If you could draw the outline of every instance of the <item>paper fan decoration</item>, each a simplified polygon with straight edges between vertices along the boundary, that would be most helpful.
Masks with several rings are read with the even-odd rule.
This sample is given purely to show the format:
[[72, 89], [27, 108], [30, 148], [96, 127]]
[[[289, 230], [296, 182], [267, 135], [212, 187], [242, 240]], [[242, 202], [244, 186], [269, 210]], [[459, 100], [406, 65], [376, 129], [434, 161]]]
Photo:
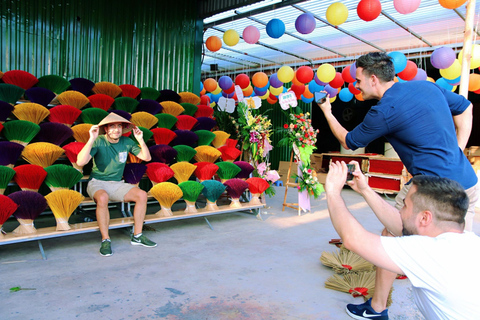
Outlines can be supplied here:
[[41, 105], [36, 103], [24, 103], [20, 104], [16, 104], [12, 112], [19, 120], [23, 120], [32, 122], [38, 124], [44, 120], [50, 113], [48, 109]]
[[184, 182], [189, 180], [191, 176], [194, 172], [196, 168], [196, 166], [187, 162], [179, 162], [174, 164], [173, 163], [170, 167], [174, 172], [174, 176], [178, 183]]
[[207, 180], [211, 180], [218, 170], [219, 169], [218, 165], [210, 162], [198, 162], [193, 164], [197, 167], [194, 173], [199, 181], [201, 182]]
[[186, 181], [178, 184], [183, 193], [183, 198], [186, 203], [186, 206], [185, 213], [194, 213], [198, 212], [196, 208], [195, 203], [204, 188], [204, 186], [200, 183], [196, 181]]
[[12, 120], [4, 123], [4, 129], [1, 131], [6, 139], [12, 142], [15, 142], [24, 146], [26, 146], [36, 135], [40, 130], [40, 126], [37, 124], [29, 121], [21, 120]]
[[213, 116], [214, 110], [212, 107], [204, 105], [197, 105], [198, 108], [194, 115], [195, 118], [205, 117], [208, 118], [212, 118]]
[[229, 147], [225, 145], [217, 149], [222, 153], [222, 157], [221, 155], [223, 161], [228, 161], [232, 162], [238, 158], [241, 154], [243, 152], [238, 149], [233, 147]]
[[149, 147], [153, 162], [159, 162], [164, 163], [169, 165], [174, 162], [175, 159], [177, 155], [177, 151], [172, 147], [167, 145], [155, 145]]
[[147, 177], [149, 178], [153, 185], [155, 185], [162, 182], [166, 182], [167, 181], [173, 177], [175, 173], [174, 172], [167, 164], [158, 162], [151, 162], [145, 165], [147, 166], [146, 173]]
[[50, 114], [48, 118], [48, 121], [52, 122], [61, 123], [67, 126], [71, 127], [80, 115], [81, 115], [82, 111], [72, 106], [68, 105], [58, 105], [50, 109]]
[[133, 113], [136, 109], [139, 103], [140, 102], [130, 97], [119, 97], [115, 99], [115, 102], [113, 106], [116, 110], [121, 110], [125, 111], [129, 113]]
[[184, 109], [183, 115], [188, 115], [193, 117], [198, 108], [196, 105], [189, 103], [180, 103], [180, 104]]
[[171, 101], [163, 101], [161, 104], [163, 108], [162, 113], [165, 113], [170, 114], [176, 117], [184, 112], [184, 108], [178, 103]]
[[218, 206], [217, 206], [216, 202], [225, 190], [226, 186], [219, 181], [215, 180], [206, 180], [200, 183], [205, 187], [202, 191], [202, 194], [206, 197], [207, 201], [207, 203], [205, 209], [209, 211], [212, 211], [219, 210]]
[[56, 230], [59, 231], [70, 230], [71, 228], [68, 223], [69, 218], [73, 212], [84, 199], [85, 197], [80, 193], [74, 190], [63, 189], [54, 191], [45, 196], [48, 205], [52, 211], [55, 217], [56, 221]]
[[65, 105], [70, 105], [78, 109], [82, 109], [83, 108], [90, 102], [88, 98], [83, 94], [77, 91], [70, 90], [68, 91], [62, 92], [62, 93], [58, 95], [56, 99], [62, 104]]
[[113, 83], [104, 81], [105, 82], [100, 82], [96, 83], [94, 87], [92, 89], [93, 92], [97, 94], [104, 94], [110, 96], [111, 98], [115, 98], [121, 94], [122, 93], [122, 89], [118, 86]]
[[31, 191], [18, 191], [8, 195], [9, 198], [15, 202], [19, 206], [13, 214], [13, 215], [17, 220], [20, 224], [12, 233], [19, 235], [27, 234], [31, 234], [36, 232], [34, 225], [34, 220], [46, 209], [47, 205], [46, 201], [43, 195], [37, 192]]
[[47, 175], [47, 173], [44, 168], [38, 165], [30, 164], [23, 165], [17, 166], [13, 168], [16, 173], [14, 177], [14, 180], [21, 189], [25, 191], [33, 191], [37, 192], [44, 180]]
[[256, 205], [261, 205], [260, 196], [266, 190], [270, 187], [270, 185], [265, 179], [258, 177], [252, 177], [246, 180], [248, 184], [248, 188], [252, 196], [250, 202], [249, 200], [249, 204]]
[[89, 131], [92, 126], [92, 124], [84, 123], [82, 124], [78, 124], [74, 126], [71, 128], [73, 132], [73, 136], [76, 141], [79, 142], [87, 143], [88, 141], [90, 136]]
[[198, 152], [197, 153], [194, 157], [194, 159], [198, 162], [209, 162], [213, 163], [221, 156], [221, 152], [215, 148], [210, 146], [199, 146], [194, 149]]
[[38, 83], [38, 79], [32, 74], [28, 72], [21, 70], [12, 70], [5, 72], [2, 77], [2, 81], [5, 83], [15, 85], [22, 88], [22, 89], [26, 90], [32, 87], [36, 84]]
[[177, 162], [183, 162], [181, 161], [189, 162], [192, 160], [196, 153], [197, 153], [195, 149], [189, 146], [185, 145], [177, 145], [172, 147], [177, 151], [177, 156], [176, 158]]
[[199, 138], [197, 142], [198, 146], [202, 146], [203, 145], [207, 146], [210, 145], [215, 138], [216, 136], [213, 132], [205, 130], [196, 130], [195, 132]]
[[90, 96], [92, 89], [95, 85], [96, 84], [92, 81], [88, 79], [82, 78], [75, 78], [69, 80], [71, 87], [72, 90], [80, 92], [86, 96]]
[[136, 99], [141, 93], [141, 90], [137, 87], [133, 85], [129, 84], [124, 84], [119, 86], [122, 91], [122, 97], [128, 97]]
[[155, 129], [151, 129], [156, 144], [163, 144], [168, 145], [173, 139], [177, 137], [177, 136], [172, 130], [164, 128], [153, 128]]
[[130, 121], [137, 126], [142, 127], [149, 129], [150, 129], [158, 123], [158, 119], [153, 115], [147, 112], [141, 111], [140, 112], [136, 112], [132, 114], [132, 117]]
[[26, 97], [30, 102], [39, 104], [45, 107], [47, 107], [52, 101], [55, 97], [56, 95], [51, 91], [45, 88], [38, 87], [34, 87], [25, 91], [25, 95]]
[[161, 209], [157, 214], [158, 215], [168, 217], [173, 215], [171, 208], [175, 202], [179, 200], [183, 195], [182, 191], [178, 185], [168, 182], [163, 182], [157, 184], [150, 189], [149, 193], [160, 203]]
[[242, 206], [239, 200], [239, 199], [248, 187], [248, 183], [243, 180], [234, 178], [226, 181], [225, 180], [224, 184], [226, 187], [227, 192], [230, 196], [231, 198], [231, 202], [229, 206], [235, 208], [241, 208]]
[[24, 145], [15, 142], [7, 141], [0, 141], [0, 166], [6, 166], [12, 168], [19, 158], [24, 148]]
[[251, 173], [253, 172], [254, 168], [250, 163], [243, 161], [235, 161], [233, 163], [240, 167], [241, 171], [237, 174], [236, 178], [244, 179], [248, 179]]
[[177, 118], [177, 117], [167, 113], [159, 113], [161, 114], [156, 114], [155, 117], [157, 117], [158, 121], [158, 122], [157, 126], [160, 128], [172, 129], [173, 127], [176, 123], [178, 119]]
[[108, 95], [100, 93], [95, 94], [91, 95], [88, 98], [90, 102], [90, 104], [93, 108], [97, 108], [101, 109], [105, 111], [109, 110], [115, 101], [115, 99]]
[[191, 116], [187, 115], [179, 115], [178, 117], [177, 115], [178, 122], [177, 120], [176, 125], [177, 129], [182, 130], [192, 130], [192, 129], [197, 123], [198, 122], [197, 119]]
[[51, 165], [64, 153], [64, 149], [58, 146], [51, 143], [45, 142], [38, 142], [27, 145], [22, 152], [22, 158], [26, 160], [27, 162], [41, 166], [45, 168]]
[[138, 111], [146, 112], [152, 115], [153, 115], [157, 114], [161, 112], [163, 108], [162, 107], [157, 101], [149, 99], [144, 99], [140, 100], [138, 105], [136, 109]]

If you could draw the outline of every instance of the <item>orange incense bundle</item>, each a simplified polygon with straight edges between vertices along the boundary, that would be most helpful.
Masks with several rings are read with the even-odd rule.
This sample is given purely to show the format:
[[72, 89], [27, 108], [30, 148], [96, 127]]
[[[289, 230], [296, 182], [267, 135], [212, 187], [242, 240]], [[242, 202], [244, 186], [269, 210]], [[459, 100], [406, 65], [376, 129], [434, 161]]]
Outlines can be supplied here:
[[4, 237], [5, 232], [3, 230], [3, 225], [13, 213], [17, 210], [18, 206], [13, 200], [6, 196], [2, 194], [1, 196], [0, 194], [0, 238]]
[[108, 95], [100, 93], [98, 93], [88, 97], [90, 104], [93, 108], [98, 108], [107, 111], [112, 106], [115, 101], [115, 99]]
[[31, 164], [27, 164], [23, 165], [17, 166], [13, 168], [16, 173], [14, 177], [14, 180], [20, 188], [24, 191], [33, 191], [37, 192], [41, 185], [45, 179], [47, 174], [46, 170], [42, 166]]
[[160, 203], [161, 209], [157, 214], [158, 215], [168, 217], [173, 215], [171, 208], [175, 202], [179, 200], [183, 195], [182, 191], [178, 185], [168, 182], [163, 182], [157, 184], [150, 189], [150, 194]]
[[215, 164], [210, 162], [198, 162], [193, 164], [198, 168], [196, 168], [194, 173], [199, 181], [202, 182], [206, 180], [211, 180], [218, 170], [219, 169], [218, 165]]
[[92, 89], [93, 92], [97, 94], [104, 94], [110, 96], [111, 98], [115, 98], [121, 94], [122, 93], [122, 89], [118, 86], [113, 83], [104, 81], [105, 82], [100, 82], [96, 83], [94, 87]]
[[249, 204], [256, 205], [261, 205], [262, 203], [260, 200], [260, 195], [267, 190], [270, 186], [270, 185], [265, 179], [258, 177], [252, 177], [246, 180], [248, 184], [248, 188], [250, 191], [252, 196], [250, 202], [249, 200]]
[[132, 153], [128, 153], [127, 163], [141, 163], [144, 161], [133, 154]]
[[150, 131], [153, 133], [153, 137], [157, 145], [162, 144], [167, 145], [177, 137], [177, 136], [172, 130], [165, 128], [155, 128]]
[[146, 173], [147, 177], [149, 178], [153, 185], [155, 185], [162, 182], [166, 182], [167, 181], [173, 177], [175, 173], [174, 172], [167, 164], [158, 162], [151, 162], [145, 165], [147, 166]]
[[52, 122], [61, 123], [69, 127], [71, 127], [76, 120], [81, 115], [82, 111], [72, 106], [68, 105], [59, 105], [50, 109], [50, 114], [48, 118], [48, 121]]
[[5, 72], [2, 77], [2, 81], [5, 83], [15, 85], [22, 88], [26, 90], [34, 86], [34, 85], [38, 83], [38, 79], [32, 74], [28, 72], [20, 70], [11, 70], [6, 72]]
[[219, 148], [222, 146], [224, 146], [227, 140], [230, 136], [231, 135], [223, 131], [217, 130], [219, 131], [213, 131], [214, 135], [215, 133], [215, 138], [212, 142], [212, 144], [215, 148]]
[[141, 90], [137, 87], [133, 85], [129, 84], [123, 84], [118, 87], [122, 90], [122, 97], [129, 97], [135, 99], [141, 94]]
[[83, 171], [83, 166], [81, 167], [77, 165], [77, 157], [78, 153], [82, 150], [86, 143], [80, 142], [72, 142], [62, 147], [64, 150], [65, 154], [71, 163], [74, 168], [81, 172]]
[[179, 103], [190, 103], [194, 105], [198, 105], [199, 104], [201, 100], [200, 97], [193, 93], [189, 92], [181, 92], [177, 94], [180, 96], [180, 100]]
[[195, 118], [205, 117], [208, 118], [212, 118], [213, 116], [214, 110], [212, 107], [204, 105], [197, 105], [198, 108], [194, 115]]
[[198, 121], [197, 119], [191, 116], [187, 115], [180, 115], [178, 116], [177, 117], [178, 121], [177, 119], [176, 125], [177, 129], [182, 130], [192, 130], [192, 129], [196, 124]]
[[44, 168], [51, 165], [64, 153], [64, 149], [58, 146], [51, 143], [45, 142], [37, 142], [28, 145], [23, 149], [22, 156], [26, 161], [32, 164], [40, 165]]
[[46, 201], [48, 205], [52, 211], [55, 217], [56, 221], [56, 230], [59, 231], [70, 230], [71, 228], [68, 223], [69, 218], [73, 212], [84, 199], [85, 197], [80, 193], [76, 191], [68, 189], [60, 189], [52, 192], [45, 196]]
[[243, 180], [235, 178], [225, 181], [224, 184], [226, 187], [226, 189], [231, 198], [231, 202], [229, 206], [233, 208], [241, 208], [242, 206], [239, 200], [239, 199], [248, 187], [248, 183]]
[[177, 181], [178, 184], [182, 182], [188, 181], [190, 177], [194, 172], [197, 167], [194, 165], [190, 163], [182, 161], [171, 165], [170, 168], [175, 172], [174, 176]]
[[222, 153], [221, 157], [223, 161], [227, 161], [232, 162], [238, 158], [241, 154], [243, 152], [239, 150], [234, 147], [229, 147], [225, 145], [217, 149]]
[[197, 153], [194, 157], [194, 159], [198, 162], [209, 162], [213, 163], [221, 156], [221, 152], [215, 148], [211, 146], [199, 146], [194, 149], [198, 152]]
[[15, 202], [19, 206], [13, 214], [17, 220], [20, 224], [12, 233], [20, 235], [25, 234], [31, 234], [36, 232], [33, 221], [46, 209], [47, 205], [46, 201], [43, 195], [37, 192], [29, 191], [18, 191], [8, 195], [9, 198]]
[[56, 99], [63, 105], [70, 105], [78, 109], [82, 109], [84, 107], [90, 102], [88, 98], [83, 94], [82, 93], [77, 91], [70, 90], [68, 91], [62, 92], [62, 93], [58, 95]]
[[73, 132], [73, 136], [76, 141], [79, 142], [87, 143], [89, 139], [90, 135], [89, 132], [90, 128], [94, 125], [86, 123], [81, 123], [83, 124], [78, 124], [74, 126], [71, 128]]

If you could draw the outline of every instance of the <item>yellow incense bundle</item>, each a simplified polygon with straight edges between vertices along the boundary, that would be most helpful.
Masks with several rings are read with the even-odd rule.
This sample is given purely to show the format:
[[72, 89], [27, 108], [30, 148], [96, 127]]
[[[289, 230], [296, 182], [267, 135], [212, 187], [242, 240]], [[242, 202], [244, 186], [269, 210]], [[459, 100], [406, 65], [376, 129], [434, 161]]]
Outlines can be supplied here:
[[182, 191], [178, 185], [168, 182], [163, 182], [157, 184], [150, 189], [150, 194], [160, 203], [161, 209], [156, 215], [168, 217], [173, 215], [171, 208], [176, 201], [180, 199], [183, 195]]
[[131, 122], [137, 126], [143, 127], [149, 129], [150, 129], [158, 123], [158, 118], [151, 114], [147, 112], [141, 111], [132, 114], [131, 121]]
[[189, 92], [181, 92], [177, 94], [180, 96], [180, 103], [190, 103], [194, 105], [196, 105], [200, 104], [201, 100], [200, 97], [193, 93]]
[[213, 132], [215, 135], [215, 137], [213, 141], [212, 140], [212, 144], [215, 148], [219, 148], [225, 144], [227, 140], [230, 136], [231, 135], [223, 131], [213, 131]]
[[193, 174], [197, 167], [189, 162], [183, 161], [171, 165], [170, 167], [174, 172], [174, 176], [177, 181], [178, 184], [189, 180], [192, 174]]
[[342, 250], [338, 250], [334, 252], [322, 252], [320, 259], [321, 263], [327, 267], [331, 267], [335, 272], [340, 274], [344, 273], [359, 272], [371, 271], [374, 269], [374, 265], [367, 261], [357, 254], [347, 249], [343, 248]]
[[83, 124], [78, 124], [72, 127], [73, 135], [74, 139], [78, 142], [87, 143], [89, 139], [90, 136], [89, 131], [93, 124], [81, 123]]
[[23, 120], [32, 122], [38, 124], [44, 120], [51, 113], [48, 109], [41, 105], [37, 103], [24, 103], [15, 105], [14, 109], [12, 112], [19, 120]]
[[81, 92], [70, 90], [63, 92], [56, 97], [57, 100], [63, 105], [69, 105], [74, 107], [78, 109], [82, 109], [84, 107], [90, 102], [88, 98], [83, 94]]
[[55, 217], [57, 223], [56, 230], [59, 231], [70, 230], [71, 228], [68, 223], [69, 218], [73, 212], [84, 199], [83, 195], [76, 191], [68, 189], [60, 189], [52, 192], [45, 196], [48, 205], [52, 211]]
[[209, 162], [213, 163], [221, 156], [221, 152], [215, 148], [211, 146], [207, 146], [203, 145], [195, 148], [197, 152], [194, 158], [197, 162]]
[[94, 87], [92, 89], [93, 92], [97, 94], [104, 94], [109, 96], [113, 98], [115, 98], [121, 94], [122, 93], [122, 89], [120, 87], [113, 83], [104, 81], [105, 82], [100, 82], [96, 83]]
[[28, 145], [23, 149], [22, 154], [22, 158], [26, 160], [27, 162], [41, 166], [45, 168], [51, 165], [64, 153], [64, 149], [54, 144], [46, 142], [37, 142]]
[[178, 103], [171, 101], [162, 101], [161, 104], [163, 108], [162, 113], [166, 113], [172, 115], [176, 117], [184, 112], [185, 109]]

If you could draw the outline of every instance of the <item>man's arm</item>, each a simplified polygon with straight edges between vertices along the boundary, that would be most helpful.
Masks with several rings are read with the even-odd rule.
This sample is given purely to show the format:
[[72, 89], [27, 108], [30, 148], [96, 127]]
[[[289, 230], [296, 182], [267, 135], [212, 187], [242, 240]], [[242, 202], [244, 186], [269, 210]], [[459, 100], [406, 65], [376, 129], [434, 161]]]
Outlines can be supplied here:
[[398, 273], [403, 273], [401, 269], [392, 261], [382, 245], [380, 236], [374, 234], [364, 229], [362, 225], [356, 220], [348, 210], [341, 196], [341, 191], [347, 176], [347, 168], [345, 163], [336, 162], [330, 165], [328, 174], [326, 180], [326, 188], [327, 204], [331, 220], [334, 227], [341, 238], [343, 243], [346, 248], [358, 254], [375, 265], [390, 271]]
[[332, 113], [332, 110], [330, 102], [328, 96], [326, 100], [324, 103], [323, 103], [319, 105], [324, 114], [327, 121], [332, 132], [337, 139], [343, 147], [347, 150], [349, 149], [346, 143], [346, 136], [348, 132], [338, 121]]
[[458, 144], [462, 151], [464, 150], [466, 146], [471, 133], [472, 128], [473, 116], [473, 107], [471, 103], [468, 108], [462, 113], [458, 115], [453, 116], [453, 118], [456, 130]]
[[144, 140], [143, 139], [143, 133], [138, 127], [134, 127], [133, 132], [134, 135], [140, 146], [141, 150], [137, 156], [140, 159], [144, 161], [150, 161], [151, 159], [151, 155], [147, 146]]
[[99, 128], [98, 125], [94, 125], [90, 128], [89, 133], [89, 139], [86, 144], [78, 154], [77, 157], [77, 165], [81, 167], [85, 165], [89, 162], [92, 157], [91, 158], [90, 152], [95, 141], [98, 136], [99, 132]]

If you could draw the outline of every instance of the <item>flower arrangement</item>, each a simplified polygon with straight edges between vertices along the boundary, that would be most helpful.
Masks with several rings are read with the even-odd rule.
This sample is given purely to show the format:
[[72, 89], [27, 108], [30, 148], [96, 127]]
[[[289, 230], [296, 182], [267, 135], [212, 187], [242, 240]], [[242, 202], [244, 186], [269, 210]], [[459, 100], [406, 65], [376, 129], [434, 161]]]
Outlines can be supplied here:
[[324, 190], [323, 186], [318, 181], [316, 171], [308, 167], [304, 168], [301, 168], [302, 175], [300, 176], [297, 175], [298, 190], [301, 191], [307, 190], [309, 194], [314, 196], [315, 200], [319, 197]]

